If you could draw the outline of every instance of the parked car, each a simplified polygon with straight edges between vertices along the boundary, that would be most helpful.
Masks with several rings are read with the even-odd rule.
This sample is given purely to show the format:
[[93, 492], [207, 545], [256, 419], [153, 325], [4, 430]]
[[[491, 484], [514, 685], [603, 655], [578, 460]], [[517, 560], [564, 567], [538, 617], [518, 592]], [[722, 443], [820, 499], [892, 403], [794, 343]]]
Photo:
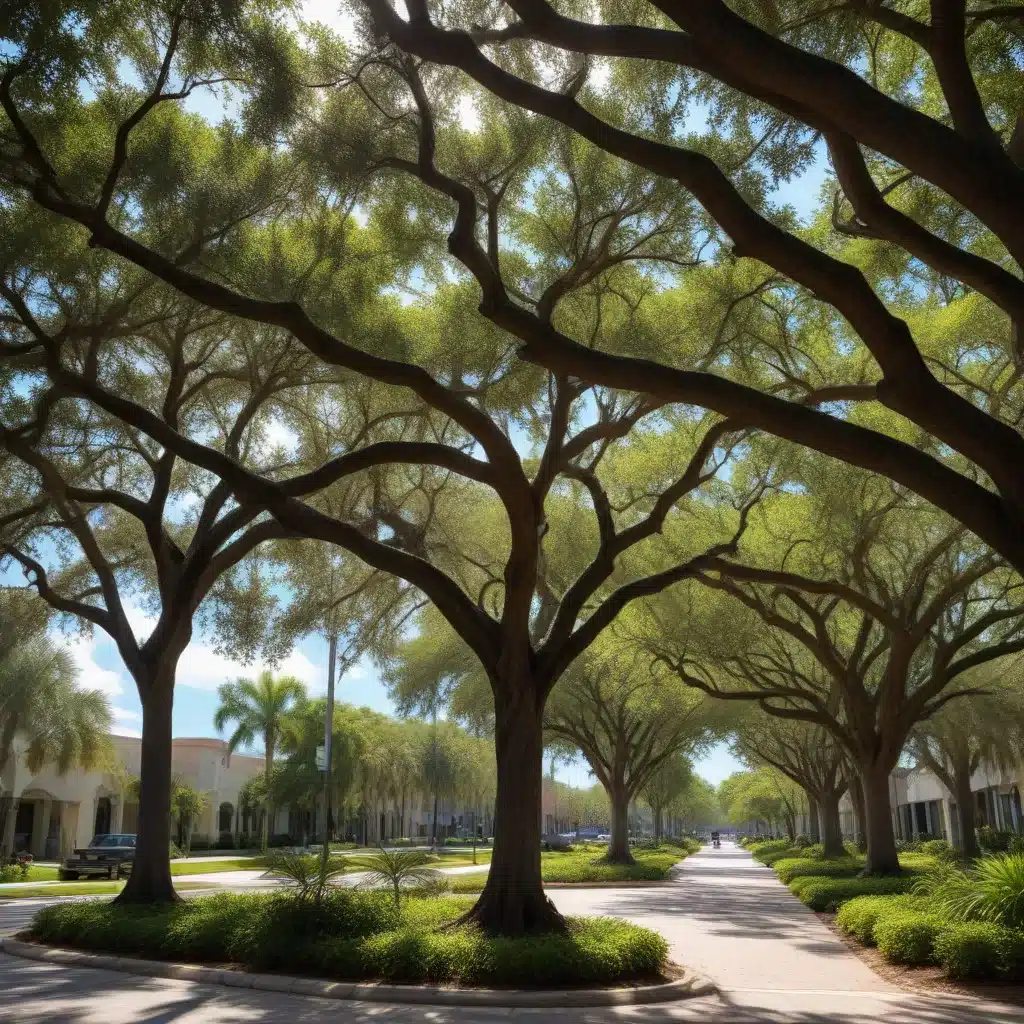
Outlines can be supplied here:
[[58, 871], [58, 875], [61, 880], [76, 880], [82, 877], [100, 877], [105, 876], [111, 879], [120, 878], [129, 873], [134, 858], [137, 836], [125, 834], [104, 834], [95, 836], [88, 847], [75, 850], [73, 854], [65, 859]]

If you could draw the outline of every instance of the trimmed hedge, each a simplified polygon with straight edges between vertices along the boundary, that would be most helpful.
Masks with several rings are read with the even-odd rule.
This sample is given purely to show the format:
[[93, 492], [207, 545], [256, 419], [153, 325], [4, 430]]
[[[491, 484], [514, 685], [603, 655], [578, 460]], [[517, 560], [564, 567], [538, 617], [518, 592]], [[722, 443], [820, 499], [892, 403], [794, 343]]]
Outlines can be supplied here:
[[863, 871], [863, 862], [852, 858], [819, 859], [815, 858], [785, 858], [774, 862], [772, 866], [782, 882], [787, 884], [797, 877], [852, 877]]
[[570, 918], [567, 933], [514, 939], [490, 937], [470, 926], [437, 931], [463, 913], [472, 902], [455, 898], [407, 899], [398, 910], [388, 892], [334, 892], [319, 906], [280, 894], [223, 894], [159, 908], [120, 906], [108, 903], [78, 902], [46, 907], [35, 919], [30, 933], [40, 941], [82, 948], [170, 959], [238, 963], [250, 968], [301, 972], [351, 980], [541, 986], [572, 984], [607, 984], [660, 978], [668, 957], [668, 945], [659, 934], [615, 918]]
[[873, 931], [873, 939], [880, 952], [889, 963], [911, 966], [919, 966], [934, 963], [935, 951], [935, 941], [943, 926], [941, 919], [925, 913], [906, 910], [902, 912], [885, 914], [876, 921]]
[[[1023, 937], [1002, 926], [988, 922], [966, 922], [947, 926], [936, 938], [934, 945], [934, 957], [951, 978], [958, 980], [987, 979], [1008, 973], [1006, 961], [1012, 957], [1011, 948], [1015, 945], [1021, 945]], [[1013, 958], [1019, 963], [1019, 956]]]
[[888, 914], [921, 908], [922, 903], [918, 897], [909, 895], [884, 896], [874, 895], [860, 896], [846, 902], [839, 908], [836, 918], [836, 926], [845, 933], [852, 935], [865, 945], [874, 945], [873, 931], [877, 921]]
[[813, 910], [821, 912], [835, 912], [842, 904], [859, 896], [872, 895], [895, 895], [909, 893], [916, 879], [913, 875], [891, 876], [840, 877], [802, 876], [794, 879], [788, 887], [802, 902]]

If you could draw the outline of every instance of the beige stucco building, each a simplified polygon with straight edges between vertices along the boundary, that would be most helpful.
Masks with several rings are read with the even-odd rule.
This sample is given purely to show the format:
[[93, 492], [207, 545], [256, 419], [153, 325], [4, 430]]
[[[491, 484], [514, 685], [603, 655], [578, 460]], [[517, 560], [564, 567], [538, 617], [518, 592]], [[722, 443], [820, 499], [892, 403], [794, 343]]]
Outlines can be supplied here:
[[[48, 765], [35, 775], [28, 772], [16, 740], [16, 751], [0, 780], [0, 793], [8, 803], [1, 848], [27, 849], [37, 859], [54, 860], [89, 842], [94, 835], [109, 832], [133, 833], [136, 829], [137, 805], [135, 798], [121, 793], [117, 775], [101, 769], [87, 772], [76, 768], [61, 777]], [[226, 741], [213, 738], [180, 738], [172, 740], [172, 771], [208, 797], [209, 804], [195, 827], [195, 834], [214, 842], [222, 832], [239, 833], [242, 824], [239, 808], [239, 792], [248, 779], [264, 770], [264, 758], [229, 753]], [[139, 775], [141, 742], [138, 738], [111, 736], [115, 760], [122, 763], [129, 774]]]

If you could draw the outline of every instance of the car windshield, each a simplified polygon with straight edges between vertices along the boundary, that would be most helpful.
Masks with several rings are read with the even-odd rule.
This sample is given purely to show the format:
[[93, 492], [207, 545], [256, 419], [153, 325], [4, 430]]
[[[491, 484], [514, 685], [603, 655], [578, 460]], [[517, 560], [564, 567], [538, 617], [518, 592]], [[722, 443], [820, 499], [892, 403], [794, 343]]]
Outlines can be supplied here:
[[104, 835], [95, 837], [90, 844], [91, 847], [134, 847], [135, 843], [135, 837], [126, 835]]

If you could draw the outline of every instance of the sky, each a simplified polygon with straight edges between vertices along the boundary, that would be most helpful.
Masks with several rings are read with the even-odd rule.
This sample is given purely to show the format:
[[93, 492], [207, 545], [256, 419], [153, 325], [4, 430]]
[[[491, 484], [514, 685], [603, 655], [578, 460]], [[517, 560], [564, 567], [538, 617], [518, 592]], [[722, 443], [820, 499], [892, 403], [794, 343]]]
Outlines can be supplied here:
[[[186, 650], [178, 666], [173, 717], [174, 736], [212, 736], [218, 686], [224, 682], [256, 675], [265, 665], [244, 665], [215, 650], [208, 638], [198, 637]], [[79, 669], [81, 686], [100, 689], [110, 698], [118, 734], [140, 736], [141, 707], [134, 685], [113, 644], [100, 630], [88, 635], [60, 635], [59, 640], [69, 648]], [[367, 659], [357, 664], [338, 682], [337, 699], [387, 713], [395, 709], [374, 665]], [[316, 636], [303, 640], [275, 670], [297, 677], [315, 695], [325, 692], [326, 643]], [[803, 218], [809, 215], [817, 201], [826, 170], [823, 152], [808, 174], [780, 186], [775, 199], [793, 205]], [[723, 742], [713, 748], [695, 763], [697, 772], [714, 785], [742, 767]], [[208, 90], [198, 90], [188, 101], [189, 108], [216, 122], [232, 108]], [[304, 16], [332, 25], [346, 34], [347, 23], [337, 14], [336, 0], [306, 0]], [[582, 758], [574, 764], [556, 766], [556, 775], [567, 783], [587, 787], [594, 782]], [[131, 609], [130, 618], [140, 639], [148, 633], [151, 623], [143, 610]], [[470, 129], [477, 119], [470, 100], [466, 99], [461, 122]]]

